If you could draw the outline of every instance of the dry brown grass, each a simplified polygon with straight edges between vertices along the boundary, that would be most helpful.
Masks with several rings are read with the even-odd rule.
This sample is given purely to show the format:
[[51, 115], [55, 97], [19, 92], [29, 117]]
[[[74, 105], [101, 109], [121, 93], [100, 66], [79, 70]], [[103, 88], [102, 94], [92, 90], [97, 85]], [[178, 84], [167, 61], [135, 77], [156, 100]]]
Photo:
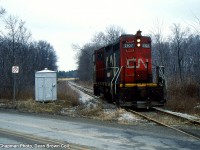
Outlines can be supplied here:
[[77, 106], [81, 104], [79, 100], [79, 95], [75, 90], [71, 89], [67, 83], [65, 82], [67, 81], [60, 81], [58, 84], [58, 99], [61, 100], [67, 100], [72, 107]]
[[117, 121], [117, 120], [120, 116], [122, 114], [126, 112], [124, 109], [118, 109], [104, 110], [101, 104], [101, 103], [95, 107], [90, 108], [83, 106], [79, 107], [77, 111], [78, 116], [90, 118], [99, 120], [108, 121]]
[[34, 100], [33, 100], [29, 99], [31, 100], [22, 101], [18, 101], [16, 107], [16, 109], [22, 112], [27, 112], [42, 113], [55, 114], [59, 114], [62, 107], [63, 106], [58, 103], [54, 102], [45, 103], [37, 102]]
[[21, 91], [17, 93], [16, 98], [19, 99], [26, 99], [24, 100], [29, 99], [33, 99], [34, 97], [35, 91], [33, 86], [31, 87], [27, 87], [22, 90], [19, 90]]
[[91, 118], [96, 117], [97, 117], [101, 114], [103, 113], [102, 107], [100, 105], [94, 106], [96, 107], [88, 108], [87, 106], [81, 105], [83, 106], [78, 107], [77, 112], [76, 112], [78, 116], [87, 117]]
[[[99, 119], [109, 121], [115, 120], [119, 118], [121, 114], [125, 113], [127, 112], [123, 109], [119, 108], [120, 109], [115, 109], [112, 111], [108, 110], [110, 111], [104, 111], [104, 112], [100, 114]], [[120, 123], [124, 123], [124, 121], [120, 121]]]
[[172, 83], [174, 84], [170, 84], [170, 85], [168, 88], [168, 93], [167, 91], [168, 96], [168, 100], [166, 106], [168, 108], [174, 111], [183, 112], [183, 113], [198, 114], [200, 115], [200, 109], [195, 108], [200, 102], [200, 98], [198, 94], [198, 88], [197, 84], [193, 83], [185, 84], [181, 84], [183, 85]]
[[93, 87], [93, 81], [92, 80], [88, 81], [75, 80], [76, 83], [88, 88], [92, 89]]
[[[23, 88], [23, 89], [16, 87], [15, 94], [15, 98], [18, 99], [29, 99], [34, 98], [34, 87], [32, 86], [26, 86], [24, 87]], [[12, 87], [8, 87], [10, 88], [1, 89], [0, 92], [0, 98], [3, 99], [13, 99], [13, 91]]]
[[59, 100], [47, 102], [43, 103], [44, 102], [36, 102], [35, 100], [31, 99], [27, 100], [23, 101], [24, 100], [14, 102], [13, 104], [12, 102], [13, 108], [14, 108], [22, 112], [28, 112], [39, 113], [56, 114], [61, 114], [61, 110], [64, 108], [68, 108], [71, 107], [71, 102], [67, 100]]
[[35, 102], [33, 94], [34, 92], [33, 88], [28, 88], [21, 92], [20, 96], [19, 98], [18, 96], [16, 101], [10, 100], [0, 100], [2, 109], [3, 108], [16, 109], [20, 111], [27, 112], [44, 113], [55, 114], [59, 114], [63, 107], [64, 108], [72, 107], [77, 106], [81, 104], [79, 100], [79, 96], [77, 92], [73, 90], [67, 85], [66, 81], [62, 81], [58, 83], [58, 100], [51, 102], [53, 101], [43, 103], [39, 102]]

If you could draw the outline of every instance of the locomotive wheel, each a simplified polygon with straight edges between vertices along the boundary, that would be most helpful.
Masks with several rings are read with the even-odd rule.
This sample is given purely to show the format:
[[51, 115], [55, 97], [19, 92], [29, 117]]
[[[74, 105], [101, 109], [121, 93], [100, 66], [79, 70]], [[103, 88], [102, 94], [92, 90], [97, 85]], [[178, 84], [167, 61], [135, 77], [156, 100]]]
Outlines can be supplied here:
[[94, 95], [97, 96], [99, 96], [100, 95], [99, 88], [95, 86], [94, 85], [94, 89], [93, 92], [94, 90]]
[[120, 105], [119, 99], [116, 99], [116, 105], [119, 109]]
[[108, 92], [104, 94], [105, 99], [110, 103], [112, 103], [112, 95]]

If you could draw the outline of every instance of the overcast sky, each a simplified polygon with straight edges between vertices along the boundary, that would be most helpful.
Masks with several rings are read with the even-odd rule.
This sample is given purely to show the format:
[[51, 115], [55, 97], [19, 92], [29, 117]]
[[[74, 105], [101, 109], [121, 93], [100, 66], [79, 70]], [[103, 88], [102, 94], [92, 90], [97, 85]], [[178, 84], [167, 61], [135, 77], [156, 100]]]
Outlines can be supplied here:
[[183, 26], [190, 22], [194, 21], [194, 14], [200, 18], [200, 0], [0, 0], [0, 6], [6, 9], [7, 13], [18, 17], [27, 23], [24, 25], [31, 31], [33, 39], [37, 41], [40, 40], [44, 40], [50, 43], [54, 48], [57, 54], [59, 70], [63, 70], [67, 71], [76, 69], [76, 52], [73, 51], [72, 44], [78, 44], [81, 46], [85, 43], [90, 42], [94, 34], [101, 31], [105, 31], [105, 28], [111, 25], [121, 26], [128, 34], [135, 34], [138, 29], [142, 30], [142, 34], [149, 34], [152, 29], [155, 25], [156, 20], [161, 20], [165, 25], [164, 29], [167, 34], [170, 27], [173, 23], [179, 23]]

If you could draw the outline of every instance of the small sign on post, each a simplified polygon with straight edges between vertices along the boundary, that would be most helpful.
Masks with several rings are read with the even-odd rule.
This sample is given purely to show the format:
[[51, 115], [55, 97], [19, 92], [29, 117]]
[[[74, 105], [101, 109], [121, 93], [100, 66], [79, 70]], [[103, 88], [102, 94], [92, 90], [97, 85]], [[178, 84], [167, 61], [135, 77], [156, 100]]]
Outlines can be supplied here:
[[16, 79], [15, 74], [19, 73], [19, 66], [12, 66], [12, 72], [14, 75], [14, 80], [13, 85], [14, 83], [13, 88], [13, 101], [15, 101], [15, 93]]
[[19, 66], [12, 66], [12, 73], [19, 73]]

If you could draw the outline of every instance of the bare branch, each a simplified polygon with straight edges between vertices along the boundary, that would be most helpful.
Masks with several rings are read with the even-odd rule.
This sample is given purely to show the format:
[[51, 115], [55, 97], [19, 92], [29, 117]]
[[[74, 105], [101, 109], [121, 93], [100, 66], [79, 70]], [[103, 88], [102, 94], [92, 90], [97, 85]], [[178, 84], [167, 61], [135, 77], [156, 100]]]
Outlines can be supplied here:
[[6, 10], [4, 8], [0, 7], [0, 16], [5, 14], [6, 12]]

